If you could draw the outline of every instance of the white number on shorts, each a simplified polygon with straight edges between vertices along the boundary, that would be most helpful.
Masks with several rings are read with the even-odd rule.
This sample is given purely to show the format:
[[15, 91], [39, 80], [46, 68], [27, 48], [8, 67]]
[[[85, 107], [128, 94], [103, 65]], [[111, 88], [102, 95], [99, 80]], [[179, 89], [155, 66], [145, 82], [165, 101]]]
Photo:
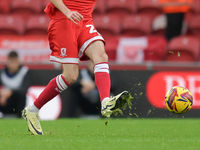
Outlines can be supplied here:
[[93, 25], [89, 24], [90, 25], [86, 25], [86, 27], [90, 27], [90, 31], [89, 32], [90, 34], [93, 33], [97, 32], [97, 30], [95, 30]]

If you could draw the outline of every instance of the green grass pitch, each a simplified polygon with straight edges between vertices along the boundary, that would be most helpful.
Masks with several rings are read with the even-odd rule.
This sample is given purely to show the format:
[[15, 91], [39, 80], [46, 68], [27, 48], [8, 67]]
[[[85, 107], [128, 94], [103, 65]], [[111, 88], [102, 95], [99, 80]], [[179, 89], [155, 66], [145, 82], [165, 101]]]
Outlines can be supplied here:
[[181, 119], [99, 119], [95, 120], [81, 119], [59, 119], [55, 121], [40, 121], [45, 135], [43, 136], [34, 136], [30, 134], [27, 130], [27, 126], [26, 122], [22, 119], [0, 119], [0, 150], [70, 150], [135, 150], [183, 150], [200, 150], [200, 119], [186, 119]]

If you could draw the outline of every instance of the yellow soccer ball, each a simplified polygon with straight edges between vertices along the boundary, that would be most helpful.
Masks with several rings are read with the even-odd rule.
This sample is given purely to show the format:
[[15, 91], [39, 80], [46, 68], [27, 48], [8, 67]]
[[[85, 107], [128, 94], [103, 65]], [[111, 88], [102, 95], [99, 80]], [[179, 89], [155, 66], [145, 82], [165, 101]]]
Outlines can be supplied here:
[[180, 86], [176, 86], [172, 87], [166, 94], [165, 97], [165, 103], [167, 108], [170, 112], [177, 113], [179, 114], [184, 113], [188, 111], [192, 108], [193, 102], [193, 98], [192, 94], [187, 88]]

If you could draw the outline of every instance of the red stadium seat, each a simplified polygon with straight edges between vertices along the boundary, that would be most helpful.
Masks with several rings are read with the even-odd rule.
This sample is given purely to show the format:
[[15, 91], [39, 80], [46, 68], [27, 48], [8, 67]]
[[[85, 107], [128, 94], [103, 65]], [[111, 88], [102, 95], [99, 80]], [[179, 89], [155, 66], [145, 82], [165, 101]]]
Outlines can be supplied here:
[[142, 13], [149, 14], [147, 15], [153, 18], [161, 14], [162, 14], [162, 10], [160, 9], [158, 0], [139, 0], [138, 3], [138, 13], [141, 13], [144, 14]]
[[185, 61], [189, 62], [196, 61], [198, 59], [199, 53], [199, 47], [200, 45], [198, 39], [193, 37], [187, 36], [180, 36], [172, 39], [171, 40], [168, 44], [167, 48], [167, 52], [164, 59], [166, 61]]
[[1, 0], [0, 3], [0, 13], [9, 13], [10, 11], [10, 0]]
[[93, 16], [101, 14], [104, 14], [105, 12], [106, 5], [105, 4], [105, 0], [97, 0], [95, 7], [94, 6]]
[[25, 34], [38, 34], [36, 35], [41, 34], [47, 34], [48, 24], [49, 26], [50, 18], [45, 14], [43, 15], [34, 15], [30, 17], [27, 21], [26, 27]]
[[108, 15], [99, 15], [97, 16], [93, 19], [95, 26], [98, 31], [104, 38], [104, 39], [108, 39], [110, 37], [118, 35], [120, 32], [120, 18], [116, 17], [118, 16]]
[[126, 36], [131, 36], [135, 37], [142, 36], [150, 35], [152, 30], [151, 29], [152, 20], [147, 16], [138, 14], [139, 15], [130, 15], [124, 18], [123, 22], [122, 23], [121, 31], [121, 35]]
[[188, 24], [188, 32], [187, 33], [191, 35], [194, 35], [200, 38], [200, 14], [198, 15], [197, 15], [193, 17], [192, 18]]
[[0, 15], [0, 20], [1, 18], [0, 25], [0, 35], [7, 34], [18, 34], [20, 35], [24, 33], [24, 21], [20, 16], [14, 15]]
[[108, 0], [107, 3], [107, 13], [110, 14], [116, 14], [121, 17], [124, 17], [125, 15], [132, 14], [137, 12], [137, 6], [136, 4], [137, 0]]
[[106, 41], [105, 49], [107, 54], [109, 58], [109, 61], [116, 61], [116, 57], [117, 53], [116, 55], [118, 45], [119, 43], [119, 37], [114, 37], [112, 38], [111, 38], [107, 40]]
[[162, 61], [166, 51], [167, 40], [162, 36], [152, 35], [154, 36], [148, 36], [148, 45], [146, 49], [144, 49], [144, 57], [145, 61]]
[[27, 19], [30, 15], [40, 13], [42, 12], [42, 1], [40, 0], [11, 0], [11, 12], [17, 14], [21, 15], [24, 19]]
[[192, 11], [195, 13], [200, 13], [200, 0], [193, 0], [193, 4], [191, 10]]
[[193, 3], [191, 8], [185, 15], [185, 21], [189, 23], [190, 21], [195, 15], [200, 14], [200, 0], [193, 0]]

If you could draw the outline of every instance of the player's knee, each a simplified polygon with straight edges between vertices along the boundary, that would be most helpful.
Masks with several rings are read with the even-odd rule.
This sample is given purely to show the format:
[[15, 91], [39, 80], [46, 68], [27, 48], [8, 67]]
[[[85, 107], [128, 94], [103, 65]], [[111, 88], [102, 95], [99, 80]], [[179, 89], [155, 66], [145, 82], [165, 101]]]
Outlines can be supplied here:
[[96, 56], [92, 59], [95, 65], [96, 64], [103, 62], [108, 62], [108, 57], [106, 53], [105, 52], [101, 54]]
[[64, 77], [68, 84], [71, 85], [75, 82], [76, 82], [76, 81], [78, 77], [78, 75], [76, 74], [66, 74], [68, 75], [63, 74]]
[[76, 83], [77, 77], [74, 77], [74, 76], [70, 78], [69, 83], [71, 86], [75, 81]]
[[105, 53], [103, 53], [102, 56], [102, 61], [104, 62], [108, 62], [108, 55]]

